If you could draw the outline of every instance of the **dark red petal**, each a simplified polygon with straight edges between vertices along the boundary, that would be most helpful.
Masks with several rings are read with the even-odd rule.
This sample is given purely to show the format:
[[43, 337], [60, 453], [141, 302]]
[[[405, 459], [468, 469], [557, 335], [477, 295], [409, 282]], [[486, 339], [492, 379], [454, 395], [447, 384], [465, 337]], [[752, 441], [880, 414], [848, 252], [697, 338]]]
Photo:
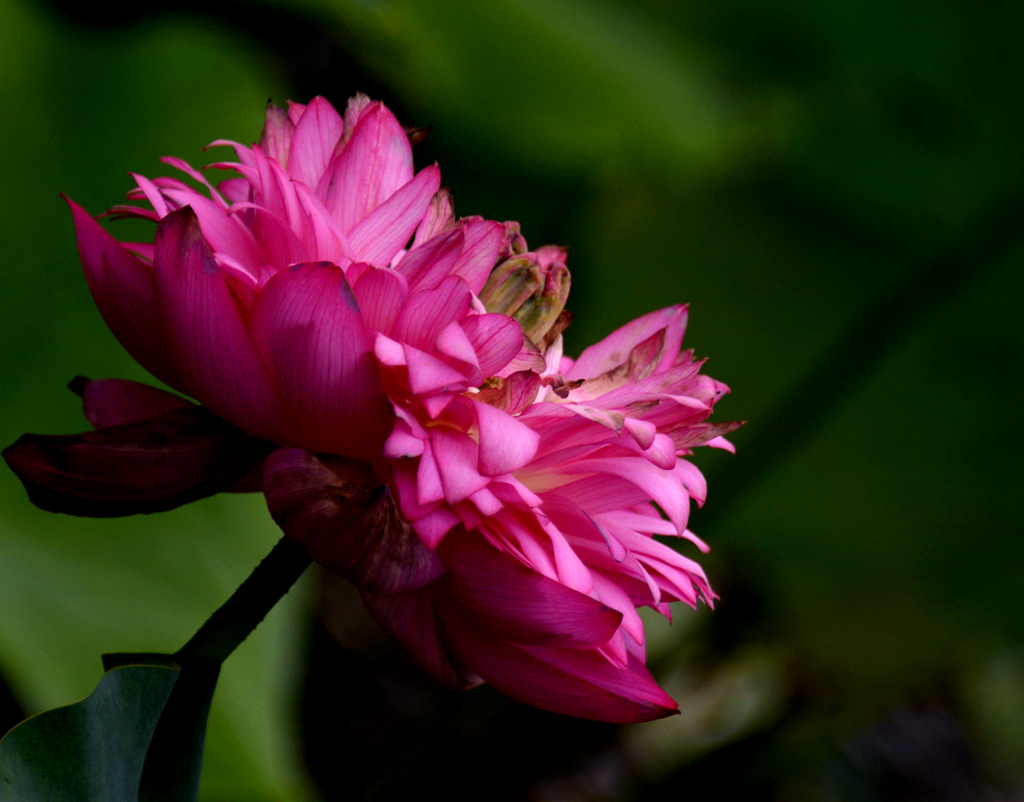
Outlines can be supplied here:
[[382, 628], [400, 644], [414, 662], [443, 686], [458, 689], [466, 689], [480, 684], [482, 680], [461, 662], [451, 649], [436, 614], [435, 597], [438, 591], [435, 583], [411, 592], [394, 594], [376, 594], [361, 592], [361, 597], [369, 612]]
[[239, 431], [200, 406], [165, 413], [141, 422], [116, 425], [79, 435], [55, 436], [25, 434], [2, 454], [9, 466], [23, 483], [32, 502], [44, 510], [88, 517], [111, 517], [168, 510], [227, 489], [235, 485], [268, 450], [267, 444]]
[[321, 565], [348, 579], [364, 591], [374, 593], [396, 593], [422, 587], [442, 575], [445, 569], [438, 556], [426, 548], [399, 514], [387, 486], [378, 486], [367, 465], [349, 460], [339, 460], [330, 467], [313, 455], [299, 449], [283, 448], [273, 452], [267, 460], [264, 471], [264, 491], [271, 515], [285, 533], [301, 545]]

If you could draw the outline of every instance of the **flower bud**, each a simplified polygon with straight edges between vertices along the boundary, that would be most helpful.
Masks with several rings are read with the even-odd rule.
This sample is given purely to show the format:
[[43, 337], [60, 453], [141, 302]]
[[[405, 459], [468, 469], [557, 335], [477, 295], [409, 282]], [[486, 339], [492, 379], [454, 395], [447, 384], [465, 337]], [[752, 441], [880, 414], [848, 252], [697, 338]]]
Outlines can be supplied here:
[[520, 229], [520, 224], [516, 221], [507, 221], [503, 224], [505, 229], [503, 246], [499, 256], [499, 261], [514, 256], [519, 256], [526, 253], [529, 249], [525, 239], [522, 235]]
[[489, 312], [505, 313], [518, 321], [526, 337], [535, 343], [540, 343], [562, 313], [570, 290], [570, 274], [565, 264], [566, 252], [564, 248], [548, 245], [535, 251], [512, 256], [499, 263], [492, 271], [479, 297]]

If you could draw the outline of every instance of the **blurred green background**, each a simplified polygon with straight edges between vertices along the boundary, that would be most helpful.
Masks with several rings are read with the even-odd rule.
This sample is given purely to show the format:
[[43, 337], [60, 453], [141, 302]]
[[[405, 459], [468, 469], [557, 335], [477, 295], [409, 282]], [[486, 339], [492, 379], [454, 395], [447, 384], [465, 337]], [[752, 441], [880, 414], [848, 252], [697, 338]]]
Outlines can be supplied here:
[[[62, 191], [95, 213], [123, 200], [131, 171], [166, 175], [161, 154], [207, 164], [200, 147], [217, 138], [258, 139], [265, 102], [325, 95], [337, 105], [357, 88], [387, 101], [404, 122], [434, 127], [416, 153], [420, 167], [437, 159], [460, 214], [519, 220], [530, 244], [569, 244], [576, 320], [566, 337], [573, 352], [646, 311], [678, 301], [692, 304], [687, 342], [733, 390], [715, 416], [749, 421], [733, 438], [739, 453], [696, 456], [711, 481], [708, 503], [691, 524], [713, 547], [704, 563], [722, 599], [714, 612], [680, 610], [672, 628], [652, 624], [652, 664], [683, 714], [655, 724], [618, 729], [525, 712], [484, 690], [452, 697], [414, 683], [371, 632], [336, 624], [348, 603], [343, 591], [311, 573], [226, 666], [214, 704], [202, 792], [209, 801], [399, 797], [409, 788], [463, 790], [455, 778], [488, 769], [494, 799], [643, 799], [703, 791], [790, 800], [1011, 799], [1024, 788], [1024, 574], [1022, 435], [1024, 196], [1023, 6], [1018, 3], [880, 2], [593, 0], [182, 2], [126, 20], [93, 6], [0, 0], [0, 255], [3, 261], [0, 444], [26, 432], [81, 432], [86, 425], [65, 383], [76, 374], [147, 380], [101, 323], [82, 278]], [[174, 651], [241, 580], [278, 537], [259, 496], [219, 497], [164, 515], [99, 522], [49, 515], [30, 507], [16, 478], [0, 471], [0, 671], [13, 696], [0, 707], [8, 718], [82, 698], [99, 678], [101, 651]], [[495, 749], [460, 761], [472, 741]]]

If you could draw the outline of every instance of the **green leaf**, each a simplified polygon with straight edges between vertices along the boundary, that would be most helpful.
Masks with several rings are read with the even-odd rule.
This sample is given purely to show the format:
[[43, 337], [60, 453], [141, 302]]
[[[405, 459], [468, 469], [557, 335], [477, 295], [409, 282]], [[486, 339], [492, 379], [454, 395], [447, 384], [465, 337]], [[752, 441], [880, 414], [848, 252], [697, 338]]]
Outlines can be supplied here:
[[[137, 798], [143, 802], [186, 802], [197, 799], [208, 716], [221, 665], [215, 661], [177, 655], [172, 658], [181, 668], [181, 672], [154, 732], [146, 756]], [[141, 662], [153, 659], [170, 659], [170, 655], [132, 654], [108, 654], [103, 656], [104, 666], [108, 671], [133, 662]]]
[[56, 802], [63, 800], [115, 802], [136, 799], [145, 759], [157, 723], [179, 675], [179, 667], [165, 658], [155, 658], [142, 665], [122, 665], [107, 672], [90, 695], [79, 703], [43, 712], [19, 724], [0, 741], [0, 802]]

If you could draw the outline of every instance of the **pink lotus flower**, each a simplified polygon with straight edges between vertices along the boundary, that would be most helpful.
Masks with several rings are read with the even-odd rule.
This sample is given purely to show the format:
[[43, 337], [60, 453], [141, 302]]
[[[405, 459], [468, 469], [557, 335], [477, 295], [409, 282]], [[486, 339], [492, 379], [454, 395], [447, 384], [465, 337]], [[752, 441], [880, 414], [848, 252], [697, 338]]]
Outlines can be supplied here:
[[259, 145], [230, 143], [239, 161], [212, 165], [238, 173], [215, 188], [180, 159], [164, 160], [207, 188], [203, 193], [176, 179], [138, 177], [131, 197], [152, 207], [119, 206], [110, 211], [156, 221], [155, 243], [119, 243], [70, 200], [87, 280], [105, 321], [127, 350], [156, 377], [201, 404], [144, 385], [116, 380], [73, 382], [95, 431], [75, 437], [24, 436], [4, 454], [39, 507], [84, 515], [118, 515], [167, 509], [219, 491], [263, 488], [274, 520], [320, 562], [357, 583], [373, 615], [438, 680], [459, 687], [486, 681], [510, 696], [550, 710], [610, 721], [640, 721], [668, 714], [676, 708], [644, 668], [644, 631], [636, 608], [647, 605], [669, 615], [669, 601], [710, 602], [715, 597], [698, 565], [652, 537], [656, 534], [687, 538], [705, 548], [686, 528], [690, 497], [704, 502], [704, 478], [685, 458], [695, 445], [729, 446], [721, 437], [739, 424], [707, 424], [713, 404], [728, 389], [702, 374], [691, 353], [680, 351], [687, 309], [673, 306], [634, 321], [572, 360], [561, 356], [569, 280], [564, 250], [549, 246], [530, 252], [515, 225], [455, 216], [435, 165], [414, 173], [408, 135], [384, 106], [357, 95], [341, 117], [322, 97], [284, 111], [271, 106]]
[[[392, 453], [393, 484], [402, 516], [435, 551], [444, 570], [419, 576], [425, 583], [383, 592], [363, 586], [366, 603], [379, 622], [441, 680], [453, 685], [483, 680], [513, 697], [545, 709], [603, 720], [641, 721], [666, 715], [677, 708], [645, 670], [644, 629], [636, 607], [650, 606], [669, 616], [669, 601], [711, 602], [714, 596], [699, 565], [653, 538], [654, 533], [686, 538], [707, 549], [686, 527], [690, 497], [703, 504], [706, 489], [700, 472], [683, 458], [697, 444], [729, 448], [722, 435], [737, 428], [737, 423], [709, 424], [705, 420], [727, 387], [701, 374], [690, 352], [680, 352], [687, 309], [674, 306], [632, 322], [573, 360], [561, 358], [559, 337], [547, 355], [551, 367], [542, 374], [520, 371], [474, 395], [454, 400], [433, 422], [401, 420], [385, 450]], [[499, 469], [481, 470], [485, 429], [479, 428], [480, 451], [469, 448], [474, 423], [487, 417], [471, 404], [511, 413], [521, 429], [506, 428], [505, 454], [516, 455]], [[404, 457], [393, 454], [393, 439], [408, 445]], [[433, 492], [428, 477], [436, 471], [441, 481]], [[421, 452], [407, 444], [418, 437], [424, 446]], [[271, 511], [275, 514], [275, 494], [267, 493]]]

